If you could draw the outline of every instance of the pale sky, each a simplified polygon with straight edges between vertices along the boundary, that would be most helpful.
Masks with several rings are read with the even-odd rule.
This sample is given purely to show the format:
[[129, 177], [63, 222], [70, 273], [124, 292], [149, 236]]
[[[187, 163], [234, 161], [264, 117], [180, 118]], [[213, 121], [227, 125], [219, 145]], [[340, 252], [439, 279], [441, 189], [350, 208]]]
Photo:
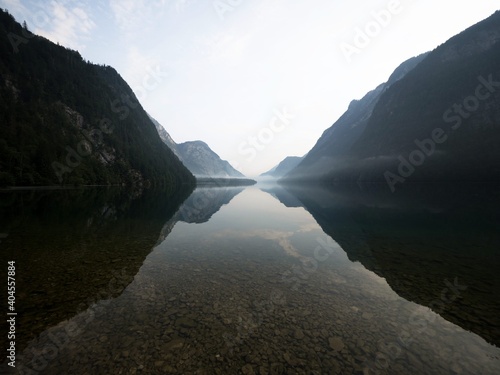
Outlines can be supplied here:
[[346, 109], [351, 100], [361, 98], [367, 92], [386, 80], [395, 68], [408, 58], [433, 49], [454, 35], [489, 16], [499, 7], [496, 1], [488, 0], [465, 1], [439, 0], [361, 0], [357, 1], [315, 0], [93, 0], [0, 0], [0, 7], [5, 8], [20, 22], [26, 20], [30, 30], [64, 46], [78, 50], [85, 59], [94, 63], [112, 65], [131, 86], [146, 110], [162, 124], [177, 143], [192, 140], [203, 140], [217, 153], [246, 175], [252, 177], [268, 170], [287, 156], [303, 155], [312, 148], [324, 130], [331, 126]]

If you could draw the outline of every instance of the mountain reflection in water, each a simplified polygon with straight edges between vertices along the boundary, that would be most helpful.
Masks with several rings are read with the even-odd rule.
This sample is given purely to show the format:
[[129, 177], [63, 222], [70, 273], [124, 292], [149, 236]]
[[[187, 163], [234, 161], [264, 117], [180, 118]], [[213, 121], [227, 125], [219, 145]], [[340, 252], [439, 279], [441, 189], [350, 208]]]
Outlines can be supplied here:
[[[390, 193], [385, 186], [377, 186], [363, 189], [356, 186], [339, 187], [335, 189], [290, 187], [286, 190], [276, 189], [275, 194], [280, 199], [288, 200], [290, 193], [312, 214], [322, 229], [338, 243], [352, 261], [359, 261], [368, 269], [385, 278], [392, 289], [404, 298], [430, 308], [448, 320], [478, 334], [491, 343], [500, 346], [500, 253], [500, 191], [497, 186], [466, 185], [460, 188], [456, 186], [425, 185], [409, 186], [395, 194]], [[452, 303], [447, 303], [446, 289], [450, 292], [460, 292], [460, 298]]]
[[[25, 207], [17, 212], [3, 206], [10, 219], [1, 223], [9, 235], [1, 243], [3, 253], [19, 262], [19, 294], [21, 339], [18, 372], [31, 370], [44, 374], [177, 374], [267, 374], [373, 373], [402, 374], [499, 373], [500, 350], [491, 344], [498, 343], [497, 296], [498, 243], [496, 206], [497, 194], [484, 193], [414, 190], [394, 197], [372, 189], [363, 191], [354, 188], [330, 190], [292, 187], [252, 188], [198, 188], [186, 200], [186, 194], [168, 197], [150, 193], [133, 199], [116, 193], [108, 195], [90, 190], [77, 193], [49, 193], [20, 206], [18, 194], [15, 206]], [[448, 281], [457, 286], [457, 290], [451, 291]]]

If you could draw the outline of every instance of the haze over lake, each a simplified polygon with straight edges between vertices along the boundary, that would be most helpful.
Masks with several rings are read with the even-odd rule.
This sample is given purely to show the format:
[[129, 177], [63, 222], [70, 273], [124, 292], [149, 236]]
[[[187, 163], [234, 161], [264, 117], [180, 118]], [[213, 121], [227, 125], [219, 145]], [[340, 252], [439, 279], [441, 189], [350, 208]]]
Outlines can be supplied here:
[[147, 375], [151, 374], [216, 375], [374, 374], [499, 375], [500, 365], [500, 9], [490, 0], [476, 2], [383, 0], [293, 2], [282, 0], [142, 1], [0, 0], [0, 279], [4, 280], [1, 303], [4, 318], [0, 328], [0, 375]]

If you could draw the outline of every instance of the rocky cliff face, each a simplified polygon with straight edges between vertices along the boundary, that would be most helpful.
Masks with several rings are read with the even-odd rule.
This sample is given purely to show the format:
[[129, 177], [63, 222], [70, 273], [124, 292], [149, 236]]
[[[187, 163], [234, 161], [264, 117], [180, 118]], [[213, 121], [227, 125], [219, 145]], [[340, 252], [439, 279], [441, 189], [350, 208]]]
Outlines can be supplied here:
[[155, 126], [156, 130], [157, 130], [161, 140], [171, 149], [178, 158], [180, 158], [180, 156], [179, 152], [177, 148], [177, 145], [173, 139], [163, 126], [155, 119], [149, 115], [148, 115], [151, 120]]
[[178, 145], [178, 149], [182, 160], [189, 170], [196, 176], [221, 177], [244, 177], [244, 175], [232, 167], [227, 161], [223, 160], [214, 152], [210, 148], [207, 144], [201, 141], [190, 141]]
[[227, 161], [223, 160], [205, 143], [201, 141], [193, 141], [177, 144], [159, 122], [150, 117], [154, 124], [162, 140], [194, 175], [200, 177], [215, 177], [238, 178], [244, 177], [244, 175], [232, 167]]

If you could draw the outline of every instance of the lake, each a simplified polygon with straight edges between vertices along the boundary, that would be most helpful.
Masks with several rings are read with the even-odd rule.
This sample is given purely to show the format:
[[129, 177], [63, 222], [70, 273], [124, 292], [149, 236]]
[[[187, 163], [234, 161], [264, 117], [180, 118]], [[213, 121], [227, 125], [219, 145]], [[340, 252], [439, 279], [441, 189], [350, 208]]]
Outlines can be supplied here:
[[[16, 370], [9, 368], [4, 357], [1, 362], [6, 373], [37, 374], [496, 374], [500, 373], [500, 189], [487, 186], [411, 186], [392, 195], [386, 187], [343, 186], [332, 188], [266, 185], [259, 184], [251, 187], [206, 187], [169, 194], [150, 191], [132, 193], [113, 188], [0, 192], [0, 249], [2, 256], [1, 278], [6, 279], [7, 261], [16, 261]], [[7, 340], [2, 339], [2, 351], [7, 352]], [[6, 294], [2, 305], [7, 312]]]

